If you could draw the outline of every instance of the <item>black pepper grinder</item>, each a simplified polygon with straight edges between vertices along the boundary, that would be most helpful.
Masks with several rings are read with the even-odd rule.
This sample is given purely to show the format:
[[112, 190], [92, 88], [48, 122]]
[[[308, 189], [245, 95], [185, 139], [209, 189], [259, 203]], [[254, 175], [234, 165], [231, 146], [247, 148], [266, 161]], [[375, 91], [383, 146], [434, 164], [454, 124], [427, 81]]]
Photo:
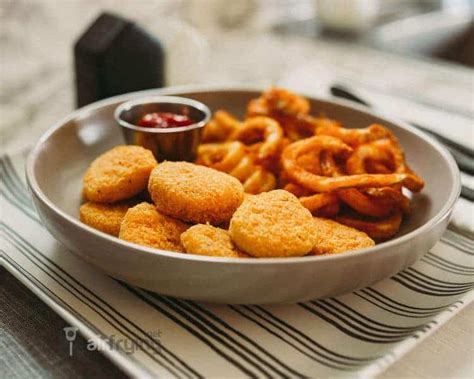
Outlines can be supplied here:
[[80, 107], [101, 99], [125, 93], [146, 89], [163, 87], [165, 79], [164, 69], [164, 50], [159, 40], [153, 37], [144, 30], [134, 23], [119, 16], [108, 13], [102, 13], [78, 39], [74, 47], [76, 93], [76, 104]]

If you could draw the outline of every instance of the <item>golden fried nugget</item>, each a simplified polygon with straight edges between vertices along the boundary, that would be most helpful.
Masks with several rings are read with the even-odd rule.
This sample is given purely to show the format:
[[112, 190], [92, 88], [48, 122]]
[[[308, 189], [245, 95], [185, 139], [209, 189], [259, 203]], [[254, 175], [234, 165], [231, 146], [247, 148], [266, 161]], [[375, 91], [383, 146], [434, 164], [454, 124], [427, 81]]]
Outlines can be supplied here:
[[232, 257], [236, 258], [241, 257], [248, 257], [248, 255], [238, 250], [233, 243], [227, 230], [215, 227], [208, 224], [199, 224], [191, 227], [181, 235], [181, 241], [186, 251], [191, 254], [222, 257]]
[[244, 201], [248, 199], [252, 198], [257, 195], [254, 194], [246, 193], [245, 193], [244, 194], [243, 202]]
[[84, 187], [83, 194], [89, 200], [95, 202], [110, 203], [131, 198], [146, 188], [151, 170], [157, 165], [157, 163], [151, 151], [145, 149], [139, 146], [126, 145], [128, 146], [118, 146], [101, 155], [94, 160], [86, 172], [84, 178]]
[[148, 188], [152, 198], [159, 211], [170, 216], [187, 222], [198, 223], [207, 223], [218, 225], [228, 222], [237, 208], [241, 204], [244, 195], [242, 184], [235, 178], [229, 175], [210, 168], [185, 162], [165, 162], [158, 165], [151, 173]]
[[123, 202], [112, 204], [105, 204], [101, 203], [87, 202], [82, 205], [79, 210], [80, 216], [80, 220], [84, 223], [96, 229], [114, 236], [118, 236], [119, 234], [121, 222], [128, 209], [134, 205], [130, 202]]
[[127, 211], [121, 225], [119, 238], [127, 241], [146, 246], [172, 251], [185, 252], [180, 239], [180, 234], [187, 230], [189, 225], [160, 213], [153, 204], [145, 203], [140, 203]]
[[247, 198], [234, 214], [231, 220], [229, 231], [232, 239], [239, 249], [255, 257], [281, 257], [302, 256], [310, 252], [314, 245], [313, 230], [313, 220], [310, 212], [304, 208], [293, 194], [283, 190], [275, 190]]
[[311, 253], [316, 255], [342, 253], [353, 250], [367, 248], [375, 245], [375, 242], [365, 233], [350, 227], [341, 224], [335, 221], [328, 219], [315, 217], [313, 224], [313, 233], [316, 239], [315, 244]]

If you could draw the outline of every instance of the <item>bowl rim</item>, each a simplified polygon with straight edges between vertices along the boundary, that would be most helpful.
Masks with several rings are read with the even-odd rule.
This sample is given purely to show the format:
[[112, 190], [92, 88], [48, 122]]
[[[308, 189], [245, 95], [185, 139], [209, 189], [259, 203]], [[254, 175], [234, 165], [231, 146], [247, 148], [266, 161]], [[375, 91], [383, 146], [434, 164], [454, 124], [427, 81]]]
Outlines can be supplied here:
[[156, 255], [164, 257], [219, 264], [221, 263], [251, 265], [280, 264], [307, 264], [314, 261], [335, 261], [353, 259], [382, 250], [400, 245], [412, 239], [418, 235], [427, 232], [443, 221], [452, 211], [461, 191], [461, 182], [459, 169], [450, 153], [434, 138], [423, 132], [394, 117], [342, 99], [326, 99], [318, 97], [299, 91], [299, 93], [313, 100], [330, 103], [388, 121], [426, 141], [436, 150], [447, 163], [454, 180], [447, 200], [442, 208], [431, 218], [414, 230], [404, 235], [368, 248], [351, 251], [341, 254], [317, 255], [283, 258], [279, 257], [265, 258], [237, 258], [205, 256], [169, 251], [135, 244], [97, 230], [83, 223], [78, 219], [68, 214], [53, 203], [40, 188], [35, 176], [34, 165], [43, 145], [55, 132], [63, 127], [68, 122], [85, 114], [89, 114], [96, 109], [122, 101], [133, 100], [134, 97], [141, 97], [153, 95], [193, 92], [215, 91], [226, 92], [261, 92], [265, 90], [258, 86], [248, 86], [240, 84], [229, 85], [192, 85], [174, 86], [128, 93], [97, 101], [74, 111], [54, 124], [42, 135], [28, 155], [25, 168], [27, 182], [32, 194], [57, 216], [78, 228], [82, 229], [119, 247], [126, 247], [134, 252]]
[[[203, 103], [193, 99], [176, 96], [148, 96], [146, 97], [142, 97], [123, 102], [116, 107], [114, 111], [114, 117], [119, 126], [136, 131], [152, 134], [163, 134], [181, 132], [192, 130], [204, 127], [207, 124], [211, 117], [211, 110]], [[124, 120], [121, 116], [123, 112], [129, 110], [135, 106], [147, 104], [159, 104], [157, 103], [179, 104], [183, 104], [194, 108], [202, 112], [204, 116], [202, 120], [186, 126], [163, 128], [153, 128], [141, 127]]]

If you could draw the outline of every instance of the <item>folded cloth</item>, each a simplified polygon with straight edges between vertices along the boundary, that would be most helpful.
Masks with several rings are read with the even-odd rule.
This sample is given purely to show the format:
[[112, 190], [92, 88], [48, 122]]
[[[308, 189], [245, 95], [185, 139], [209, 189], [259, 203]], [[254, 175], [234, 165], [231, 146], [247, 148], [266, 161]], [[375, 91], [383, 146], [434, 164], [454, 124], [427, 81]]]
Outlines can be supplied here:
[[[212, 305], [166, 297], [117, 281], [77, 258], [53, 238], [43, 226], [30, 200], [23, 178], [24, 155], [4, 155], [1, 160], [1, 206], [2, 264], [88, 339], [88, 350], [100, 350], [133, 376], [152, 377], [368, 377], [376, 375], [413, 347], [474, 299], [474, 241], [458, 231], [448, 229], [438, 244], [410, 268], [373, 286], [336, 298], [289, 305], [256, 306], [242, 305]], [[463, 209], [457, 209], [455, 214], [461, 214]]]

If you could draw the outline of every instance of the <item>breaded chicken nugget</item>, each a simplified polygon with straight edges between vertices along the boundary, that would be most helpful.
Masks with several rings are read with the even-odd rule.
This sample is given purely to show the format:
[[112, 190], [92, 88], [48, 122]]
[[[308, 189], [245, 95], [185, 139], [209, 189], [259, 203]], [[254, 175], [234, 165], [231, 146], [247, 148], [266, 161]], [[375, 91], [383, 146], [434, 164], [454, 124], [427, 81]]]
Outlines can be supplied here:
[[293, 194], [283, 190], [275, 190], [247, 198], [234, 214], [231, 220], [229, 231], [232, 239], [239, 249], [255, 257], [281, 257], [302, 256], [310, 252], [314, 245], [313, 230], [313, 220], [310, 212], [304, 208]]
[[335, 221], [328, 219], [315, 217], [313, 223], [313, 233], [316, 239], [315, 244], [312, 250], [312, 254], [318, 255], [325, 254], [332, 254], [345, 252], [360, 249], [367, 248], [375, 245], [375, 242], [365, 233], [350, 227], [341, 224]]
[[219, 225], [229, 221], [232, 215], [243, 200], [243, 186], [236, 178], [213, 169], [185, 162], [162, 162], [151, 172], [148, 188], [152, 198], [159, 211], [172, 217], [191, 223], [209, 223], [215, 225]]
[[248, 257], [248, 255], [238, 250], [233, 243], [227, 230], [215, 227], [208, 224], [199, 224], [191, 227], [185, 232], [181, 234], [181, 241], [187, 253], [200, 255], [224, 257]]
[[159, 213], [154, 205], [147, 203], [140, 203], [127, 211], [123, 219], [120, 230], [119, 238], [141, 245], [172, 251], [185, 252], [180, 239], [180, 234], [187, 230], [188, 225], [180, 221]]
[[79, 210], [80, 216], [80, 220], [84, 223], [96, 229], [114, 236], [119, 236], [120, 224], [128, 209], [134, 205], [130, 202], [123, 202], [112, 204], [108, 204], [88, 202], [82, 205]]
[[245, 200], [253, 197], [257, 195], [254, 194], [246, 193], [244, 193], [244, 199], [243, 197], [244, 202]]
[[126, 145], [128, 146], [118, 146], [110, 150], [96, 158], [85, 173], [83, 194], [89, 200], [94, 202], [109, 203], [127, 199], [134, 196], [146, 188], [151, 170], [157, 165], [157, 163], [151, 151], [145, 149], [139, 146]]

